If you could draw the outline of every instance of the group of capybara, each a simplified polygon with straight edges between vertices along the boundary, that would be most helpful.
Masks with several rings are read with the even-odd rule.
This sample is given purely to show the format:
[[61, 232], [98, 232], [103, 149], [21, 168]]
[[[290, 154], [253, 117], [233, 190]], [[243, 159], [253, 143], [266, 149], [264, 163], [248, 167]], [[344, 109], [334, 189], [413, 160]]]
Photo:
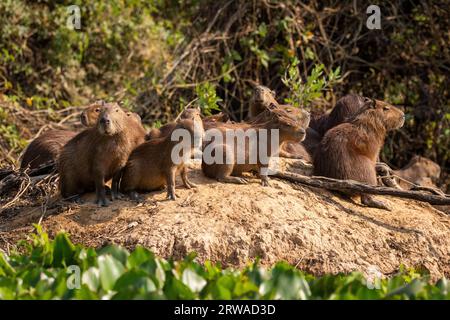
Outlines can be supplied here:
[[[195, 154], [196, 148], [213, 155], [219, 155], [228, 161], [211, 162], [202, 157], [202, 171], [208, 177], [227, 183], [248, 183], [242, 172], [257, 172], [263, 186], [268, 186], [268, 159], [277, 154], [282, 157], [302, 159], [313, 164], [314, 175], [340, 179], [349, 179], [373, 185], [377, 184], [376, 164], [387, 132], [402, 127], [405, 117], [401, 110], [385, 102], [353, 94], [340, 98], [330, 113], [310, 118], [310, 114], [302, 109], [278, 103], [273, 91], [263, 86], [256, 86], [250, 103], [248, 119], [244, 122], [231, 122], [225, 114], [204, 117], [198, 108], [186, 108], [176, 121], [148, 132], [143, 127], [139, 115], [124, 110], [118, 103], [97, 101], [85, 107], [81, 115], [81, 122], [85, 129], [80, 132], [64, 130], [52, 130], [45, 132], [31, 142], [23, 154], [21, 167], [35, 169], [49, 162], [55, 162], [58, 170], [60, 191], [64, 199], [77, 201], [84, 193], [96, 191], [96, 204], [108, 206], [108, 192], [111, 200], [119, 199], [125, 194], [135, 201], [140, 199], [139, 193], [166, 188], [168, 199], [176, 199], [175, 188], [175, 177], [179, 173], [185, 187], [190, 188], [195, 186], [188, 178], [186, 163]], [[410, 183], [432, 183], [440, 176], [439, 166], [426, 158], [414, 157], [409, 165], [403, 169], [394, 171], [395, 175], [400, 178], [400, 187], [408, 189]], [[228, 137], [229, 129], [245, 133], [255, 132], [259, 145], [264, 144], [268, 152], [264, 158], [259, 153], [252, 161], [248, 143], [244, 145], [244, 150], [238, 150], [235, 136]], [[188, 148], [181, 149], [181, 160], [174, 159], [173, 155], [179, 142], [173, 135], [179, 128], [189, 133]], [[361, 202], [367, 206], [389, 209], [385, 204], [366, 194], [361, 194]], [[212, 130], [224, 139], [204, 139]], [[269, 136], [262, 140], [259, 133], [265, 130]], [[276, 140], [270, 139], [273, 131], [278, 135]], [[111, 179], [111, 188], [105, 186]]]

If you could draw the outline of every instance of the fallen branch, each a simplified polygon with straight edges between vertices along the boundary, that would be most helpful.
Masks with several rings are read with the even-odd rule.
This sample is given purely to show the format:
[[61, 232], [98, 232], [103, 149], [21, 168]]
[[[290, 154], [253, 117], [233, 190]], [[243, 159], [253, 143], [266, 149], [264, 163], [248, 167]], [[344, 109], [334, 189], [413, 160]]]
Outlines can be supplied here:
[[314, 177], [303, 176], [298, 174], [283, 172], [278, 172], [272, 176], [295, 183], [299, 183], [310, 186], [335, 191], [340, 191], [358, 193], [363, 193], [379, 195], [387, 195], [417, 200], [436, 205], [450, 205], [450, 196], [442, 196], [427, 194], [422, 192], [401, 190], [388, 187], [376, 186], [372, 186], [359, 182], [351, 180], [341, 180], [324, 177], [312, 176]]

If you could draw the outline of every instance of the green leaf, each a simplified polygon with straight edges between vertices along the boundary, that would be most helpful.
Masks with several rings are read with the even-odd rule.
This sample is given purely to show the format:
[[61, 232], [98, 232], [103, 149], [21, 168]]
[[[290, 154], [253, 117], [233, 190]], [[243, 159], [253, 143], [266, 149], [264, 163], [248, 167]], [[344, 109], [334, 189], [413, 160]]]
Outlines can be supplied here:
[[98, 263], [100, 275], [100, 280], [102, 287], [105, 291], [109, 291], [113, 288], [116, 281], [123, 273], [125, 269], [123, 265], [117, 259], [110, 255], [102, 255], [98, 257]]
[[0, 276], [4, 276], [5, 275], [10, 276], [14, 275], [15, 271], [13, 267], [11, 266], [7, 260], [6, 256], [1, 252], [0, 253]]
[[183, 271], [182, 278], [182, 282], [186, 285], [194, 292], [200, 292], [204, 287], [207, 283], [204, 279], [193, 270], [189, 268], [187, 268]]
[[98, 254], [99, 256], [104, 255], [110, 255], [119, 261], [124, 265], [128, 262], [127, 261], [129, 254], [128, 250], [122, 247], [110, 245], [108, 245], [99, 250]]
[[127, 267], [131, 269], [139, 266], [145, 262], [149, 260], [154, 260], [154, 254], [147, 249], [143, 247], [139, 246], [138, 245], [135, 249], [129, 256], [126, 263]]
[[62, 233], [57, 234], [53, 243], [53, 265], [57, 267], [61, 267], [70, 265], [76, 263], [75, 256], [76, 252], [75, 247], [69, 239], [66, 233]]
[[96, 267], [91, 267], [83, 273], [81, 281], [82, 281], [82, 284], [86, 285], [91, 291], [95, 292], [98, 290], [100, 283], [100, 272], [98, 268]]

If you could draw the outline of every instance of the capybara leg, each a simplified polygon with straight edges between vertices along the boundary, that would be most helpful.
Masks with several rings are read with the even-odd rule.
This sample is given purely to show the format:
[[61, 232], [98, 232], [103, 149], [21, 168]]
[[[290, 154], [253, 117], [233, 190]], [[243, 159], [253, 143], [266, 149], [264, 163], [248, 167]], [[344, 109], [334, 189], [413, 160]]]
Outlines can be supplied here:
[[81, 194], [78, 194], [70, 196], [62, 199], [65, 201], [68, 201], [73, 202], [79, 204], [83, 204], [84, 202], [85, 201], [81, 198]]
[[264, 186], [270, 186], [268, 175], [267, 176], [268, 171], [268, 167], [263, 166], [265, 167], [260, 167], [259, 171], [259, 175], [261, 180], [261, 185]]
[[188, 179], [187, 171], [188, 171], [186, 167], [183, 167], [181, 171], [181, 176], [183, 183], [186, 188], [190, 189], [194, 187], [196, 187], [197, 186]]
[[361, 195], [361, 203], [370, 207], [382, 209], [386, 210], [391, 211], [391, 208], [383, 202], [378, 200], [375, 200], [372, 196], [368, 195]]
[[119, 184], [122, 174], [122, 169], [113, 176], [111, 187], [111, 198], [113, 201], [118, 199], [122, 199], [123, 198], [123, 194], [119, 192]]
[[109, 202], [106, 197], [106, 191], [104, 183], [104, 178], [102, 177], [98, 177], [96, 180], [95, 184], [96, 190], [96, 204], [98, 204], [100, 206], [108, 206], [109, 204]]
[[223, 177], [219, 177], [218, 176], [217, 181], [226, 183], [243, 184], [248, 184], [248, 180], [244, 178], [240, 177], [229, 176], [225, 176]]
[[170, 200], [176, 200], [175, 188], [175, 184], [176, 168], [171, 168], [168, 173], [167, 176], [167, 198]]

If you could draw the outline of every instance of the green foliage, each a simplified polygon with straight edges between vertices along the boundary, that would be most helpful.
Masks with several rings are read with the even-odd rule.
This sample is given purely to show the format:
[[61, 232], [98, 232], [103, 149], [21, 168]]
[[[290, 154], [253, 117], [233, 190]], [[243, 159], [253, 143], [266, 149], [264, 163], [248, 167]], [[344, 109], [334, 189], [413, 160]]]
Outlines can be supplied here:
[[313, 276], [300, 271], [281, 261], [269, 269], [262, 268], [256, 261], [241, 270], [223, 269], [207, 260], [203, 265], [195, 262], [195, 255], [191, 254], [181, 261], [168, 261], [157, 257], [147, 249], [137, 246], [133, 252], [117, 246], [110, 246], [97, 250], [72, 244], [66, 233], [58, 233], [53, 241], [37, 225], [37, 233], [32, 236], [31, 243], [22, 242], [24, 254], [15, 253], [9, 256], [0, 252], [0, 299], [450, 299], [450, 283], [444, 277], [435, 285], [428, 284], [426, 274], [403, 270], [392, 278], [380, 280], [377, 284], [378, 289], [370, 289], [366, 280], [361, 274]]
[[[65, 107], [70, 103], [76, 103], [93, 95], [102, 98], [121, 90], [134, 96], [139, 85], [138, 80], [147, 75], [158, 77], [167, 62], [161, 63], [163, 57], [168, 59], [167, 48], [182, 41], [182, 37], [168, 24], [155, 22], [152, 16], [155, 10], [155, 3], [143, 0], [127, 1], [116, 0], [106, 1], [48, 1], [31, 2], [24, 0], [0, 0], [0, 20], [2, 24], [2, 31], [0, 35], [0, 91], [8, 95], [17, 95], [24, 99], [32, 97], [33, 102], [32, 107], [37, 109]], [[67, 26], [67, 21], [70, 17], [66, 8], [71, 5], [78, 5], [81, 12], [81, 30], [73, 30]], [[130, 84], [130, 79], [136, 80]]]
[[24, 148], [27, 144], [26, 140], [21, 137], [17, 128], [16, 125], [9, 122], [8, 111], [0, 106], [0, 135], [5, 141], [8, 145], [11, 150], [18, 152]]
[[203, 113], [207, 115], [211, 115], [213, 110], [220, 111], [221, 109], [217, 103], [223, 100], [217, 96], [215, 86], [208, 82], [197, 85], [195, 91], [198, 98], [198, 104], [203, 112]]
[[338, 66], [335, 70], [331, 70], [328, 76], [323, 76], [324, 66], [323, 64], [315, 65], [310, 74], [304, 82], [302, 79], [299, 70], [299, 61], [297, 57], [294, 57], [285, 74], [281, 81], [289, 88], [290, 92], [289, 97], [285, 99], [285, 102], [296, 107], [301, 107], [305, 106], [310, 102], [316, 99], [323, 97], [323, 93], [327, 90], [331, 90], [332, 88], [340, 77], [340, 69]]

